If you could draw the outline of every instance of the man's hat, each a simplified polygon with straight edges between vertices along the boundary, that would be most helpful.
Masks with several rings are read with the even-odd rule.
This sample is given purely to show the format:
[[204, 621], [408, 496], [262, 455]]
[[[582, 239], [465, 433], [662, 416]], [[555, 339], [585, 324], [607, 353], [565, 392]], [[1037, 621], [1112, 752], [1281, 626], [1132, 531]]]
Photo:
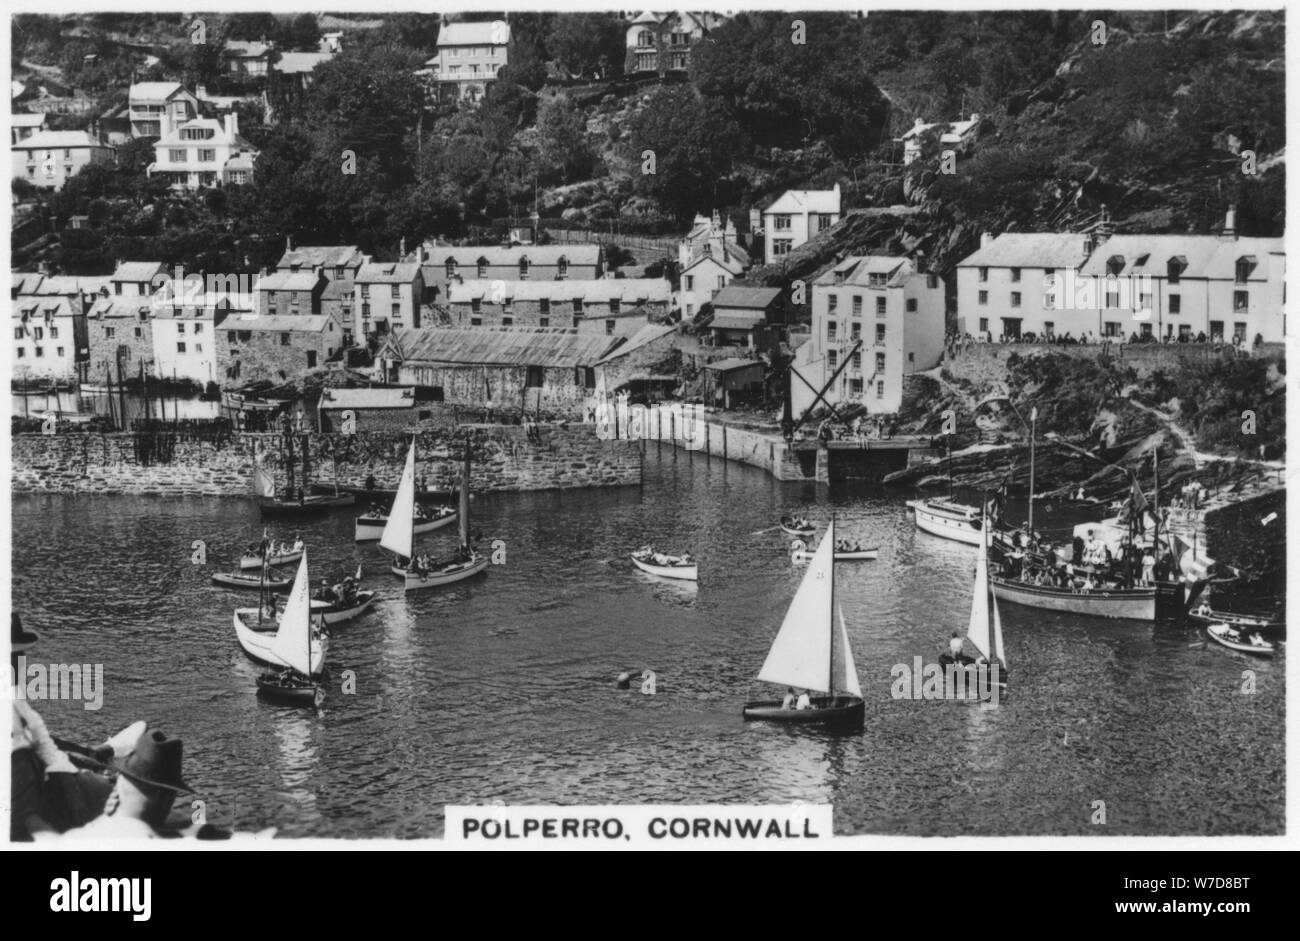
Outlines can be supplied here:
[[161, 730], [145, 731], [136, 744], [133, 752], [125, 761], [115, 765], [119, 773], [133, 782], [143, 786], [163, 789], [178, 793], [195, 793], [181, 778], [183, 748], [181, 739], [169, 738]]
[[15, 654], [26, 652], [36, 645], [40, 636], [35, 632], [24, 629], [21, 622], [21, 618], [18, 612], [14, 611], [11, 615], [11, 652]]

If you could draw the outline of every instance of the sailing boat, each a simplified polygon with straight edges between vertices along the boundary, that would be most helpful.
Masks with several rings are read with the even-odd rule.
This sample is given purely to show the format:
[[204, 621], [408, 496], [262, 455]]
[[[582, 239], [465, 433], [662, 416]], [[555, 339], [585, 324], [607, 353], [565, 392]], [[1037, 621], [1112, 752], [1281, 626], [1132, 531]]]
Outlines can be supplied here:
[[[990, 676], [994, 675], [991, 669], [995, 663], [997, 668], [997, 686], [1005, 688], [1008, 671], [1004, 647], [1001, 621], [996, 599], [991, 588], [988, 570], [988, 542], [980, 544], [976, 565], [974, 585], [967, 637], [981, 657], [977, 660], [959, 652], [955, 657], [946, 653], [940, 657], [940, 664], [946, 669], [951, 663], [963, 667], [982, 661], [990, 666]], [[976, 692], [983, 692], [981, 679], [981, 686], [976, 687]]]
[[234, 626], [240, 646], [251, 659], [277, 670], [259, 677], [257, 683], [259, 691], [273, 697], [298, 701], [313, 701], [328, 645], [325, 636], [314, 636], [307, 560], [304, 554], [277, 630], [273, 635], [255, 630], [245, 624], [242, 617], [247, 611], [235, 611]]
[[332, 495], [308, 494], [306, 490], [309, 454], [307, 435], [303, 434], [303, 485], [295, 488], [294, 483], [295, 456], [294, 451], [294, 433], [286, 420], [284, 439], [287, 470], [287, 484], [283, 496], [275, 496], [273, 478], [270, 482], [270, 493], [266, 492], [269, 474], [259, 466], [254, 469], [254, 494], [258, 496], [261, 512], [264, 517], [293, 516], [324, 512], [333, 507], [355, 504], [355, 495], [350, 493]]
[[[906, 501], [906, 506], [913, 509], [917, 528], [934, 535], [973, 545], [982, 544], [986, 513], [979, 507], [959, 503], [953, 500], [951, 465], [948, 469], [948, 499], [922, 498]], [[951, 451], [945, 435], [946, 460], [951, 461]]]
[[[413, 439], [403, 474], [402, 481], [392, 507], [387, 516], [374, 509], [355, 519], [355, 542], [381, 540], [392, 520], [397, 519], [396, 524], [404, 529], [410, 516], [412, 535], [427, 533], [451, 524], [458, 516], [457, 511], [445, 506], [429, 511], [420, 506], [416, 498], [415, 481], [415, 443]], [[410, 477], [409, 504], [403, 502], [402, 488]]]
[[470, 547], [469, 525], [470, 511], [469, 501], [470, 449], [467, 440], [462, 475], [459, 487], [459, 544], [457, 554], [449, 559], [421, 565], [414, 558], [414, 539], [416, 531], [414, 466], [415, 446], [413, 441], [394, 502], [380, 540], [380, 546], [397, 554], [399, 558], [392, 567], [393, 573], [404, 577], [406, 591], [438, 587], [460, 581], [482, 572], [490, 562], [487, 556], [479, 554]]
[[799, 709], [787, 707], [781, 700], [752, 701], [745, 704], [742, 714], [745, 720], [763, 720], [859, 730], [863, 727], [865, 708], [842, 614], [834, 602], [834, 523], [833, 519], [812, 559], [758, 676], [759, 681], [825, 694], [810, 700], [811, 708]]

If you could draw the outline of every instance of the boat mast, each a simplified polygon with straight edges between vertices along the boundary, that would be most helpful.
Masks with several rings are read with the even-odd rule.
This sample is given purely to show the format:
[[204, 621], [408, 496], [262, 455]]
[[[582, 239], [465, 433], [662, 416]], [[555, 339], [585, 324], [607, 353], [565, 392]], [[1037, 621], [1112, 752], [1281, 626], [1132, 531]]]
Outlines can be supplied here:
[[830, 579], [830, 597], [831, 601], [828, 620], [830, 631], [830, 646], [828, 692], [832, 706], [835, 698], [835, 648], [838, 640], [835, 628], [836, 618], [834, 570], [835, 570], [834, 547], [834, 514], [825, 538], [832, 541], [831, 546], [832, 553], [830, 559], [831, 563], [829, 575]]
[[1028, 527], [1030, 538], [1033, 539], [1035, 466], [1035, 441], [1036, 437], [1035, 430], [1037, 414], [1037, 409], [1035, 405], [1031, 410], [1030, 423], [1030, 446], [1030, 469], [1028, 515]]

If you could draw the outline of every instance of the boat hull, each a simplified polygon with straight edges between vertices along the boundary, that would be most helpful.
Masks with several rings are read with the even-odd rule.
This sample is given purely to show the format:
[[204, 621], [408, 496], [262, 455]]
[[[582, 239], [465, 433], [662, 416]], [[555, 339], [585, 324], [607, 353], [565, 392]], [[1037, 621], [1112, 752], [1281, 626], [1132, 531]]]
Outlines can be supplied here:
[[1276, 634], [1280, 635], [1285, 633], [1285, 622], [1264, 617], [1238, 614], [1231, 612], [1212, 610], [1207, 614], [1194, 611], [1188, 613], [1188, 619], [1205, 626], [1220, 624], [1226, 624], [1231, 627], [1236, 628], [1240, 627], [1249, 628], [1264, 634]]
[[[303, 551], [297, 551], [286, 554], [272, 555], [268, 561], [268, 565], [275, 566], [299, 561], [303, 555]], [[245, 555], [240, 557], [239, 566], [240, 570], [256, 570], [262, 567], [263, 561], [262, 557], [257, 555]]]
[[1126, 589], [1095, 589], [1085, 593], [1075, 593], [1066, 589], [1028, 585], [992, 576], [990, 582], [994, 595], [998, 600], [1033, 608], [1107, 618], [1152, 621], [1157, 620], [1157, 589], [1153, 587]]
[[939, 510], [926, 501], [917, 500], [906, 502], [914, 511], [916, 526], [922, 531], [944, 538], [972, 545], [979, 545], [984, 541], [983, 523], [980, 517]]
[[310, 681], [298, 674], [294, 674], [293, 680], [289, 683], [284, 683], [273, 675], [260, 675], [256, 681], [258, 697], [266, 700], [289, 705], [314, 706], [319, 688], [316, 682]]
[[290, 587], [293, 582], [292, 578], [284, 577], [268, 578], [264, 580], [255, 575], [251, 576], [231, 573], [214, 573], [211, 577], [213, 583], [225, 587], [256, 590], [263, 588], [277, 590]]
[[[233, 622], [237, 638], [241, 648], [250, 659], [262, 665], [279, 668], [290, 667], [272, 649], [276, 632], [253, 630], [244, 623], [239, 610], [233, 614]], [[320, 639], [312, 639], [310, 651], [310, 663], [314, 677], [322, 672], [328, 643]]]
[[298, 517], [325, 513], [334, 508], [354, 505], [356, 498], [351, 494], [340, 494], [336, 496], [307, 496], [301, 501], [287, 501], [269, 498], [259, 499], [259, 507], [263, 517]]
[[375, 591], [359, 591], [357, 595], [356, 603], [346, 606], [330, 603], [316, 598], [311, 601], [311, 613], [313, 617], [321, 617], [327, 626], [348, 621], [361, 615], [371, 607], [375, 598]]
[[411, 591], [442, 587], [470, 578], [484, 571], [491, 562], [488, 556], [480, 556], [466, 563], [463, 563], [422, 576], [413, 574], [402, 567], [394, 565], [392, 571], [403, 578], [405, 591]]
[[814, 535], [816, 531], [815, 528], [800, 529], [789, 525], [783, 521], [780, 525], [781, 530], [786, 534], [806, 539]]
[[1275, 657], [1276, 647], [1272, 642], [1266, 642], [1257, 645], [1240, 639], [1236, 631], [1228, 625], [1220, 623], [1207, 626], [1206, 633], [1212, 640], [1229, 649], [1251, 655], [1268, 658]]
[[849, 730], [862, 730], [864, 723], [865, 705], [863, 699], [853, 696], [814, 697], [810, 700], [814, 708], [801, 710], [783, 708], [780, 700], [753, 701], [746, 703], [741, 712], [745, 721], [768, 721], [789, 724]]
[[[368, 490], [360, 487], [339, 487], [337, 491], [341, 494], [351, 494], [359, 503], [368, 504], [379, 503], [385, 505], [391, 505], [397, 494], [397, 490], [387, 489]], [[446, 504], [453, 491], [447, 490], [415, 490], [415, 501], [423, 505], [434, 504]], [[322, 484], [313, 484], [311, 490], [314, 495], [335, 495], [335, 489], [332, 485]]]
[[[389, 517], [358, 517], [355, 523], [355, 542], [378, 541], [382, 536]], [[439, 529], [456, 522], [459, 514], [453, 513], [437, 519], [418, 521], [413, 525], [413, 532], [417, 535], [426, 533]]]
[[[878, 558], [879, 552], [878, 547], [866, 550], [847, 552], [834, 552], [834, 561], [874, 560]], [[795, 550], [791, 555], [795, 560], [805, 561], [813, 558], [814, 552], [806, 550]]]
[[641, 570], [649, 574], [661, 577], [692, 581], [698, 581], [698, 566], [694, 564], [677, 566], [663, 566], [644, 561], [632, 555], [632, 562]]

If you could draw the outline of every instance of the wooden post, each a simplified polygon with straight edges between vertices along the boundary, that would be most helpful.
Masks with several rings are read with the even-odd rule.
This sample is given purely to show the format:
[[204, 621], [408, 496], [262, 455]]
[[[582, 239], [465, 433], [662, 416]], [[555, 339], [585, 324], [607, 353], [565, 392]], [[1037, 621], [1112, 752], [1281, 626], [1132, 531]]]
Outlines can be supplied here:
[[675, 415], [670, 411], [670, 441], [672, 445], [674, 461], [677, 461], [677, 439], [675, 431]]
[[724, 422], [722, 426], [723, 442], [723, 457], [725, 461], [728, 457], [727, 432], [727, 426]]
[[706, 462], [711, 464], [711, 447], [710, 434], [711, 426], [705, 421], [705, 440]]

